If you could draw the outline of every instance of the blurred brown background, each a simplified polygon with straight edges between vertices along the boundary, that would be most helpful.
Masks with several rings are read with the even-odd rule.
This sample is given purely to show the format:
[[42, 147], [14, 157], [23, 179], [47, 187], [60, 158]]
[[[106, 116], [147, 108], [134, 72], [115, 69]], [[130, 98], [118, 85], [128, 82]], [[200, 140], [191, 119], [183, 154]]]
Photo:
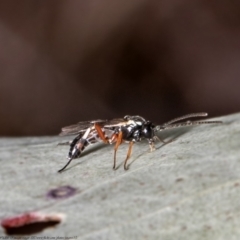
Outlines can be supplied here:
[[137, 114], [155, 122], [162, 123], [174, 117], [192, 112], [207, 111], [212, 117], [239, 111], [240, 105], [240, 0], [198, 0], [131, 0], [104, 0], [100, 1], [88, 0], [9, 0], [0, 2], [0, 135], [4, 136], [43, 135], [58, 134], [61, 127], [80, 121], [93, 119], [122, 117], [127, 114]]

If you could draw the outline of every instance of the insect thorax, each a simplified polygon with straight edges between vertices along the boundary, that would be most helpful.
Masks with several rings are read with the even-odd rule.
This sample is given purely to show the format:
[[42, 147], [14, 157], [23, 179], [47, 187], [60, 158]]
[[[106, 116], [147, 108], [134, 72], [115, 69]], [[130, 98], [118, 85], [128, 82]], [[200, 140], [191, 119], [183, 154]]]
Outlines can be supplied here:
[[128, 120], [127, 124], [123, 126], [121, 126], [121, 130], [123, 134], [123, 139], [126, 141], [132, 141], [136, 142], [141, 141], [142, 138], [151, 139], [155, 136], [154, 135], [153, 124], [149, 121], [147, 121], [143, 118], [139, 116], [126, 116], [125, 119]]

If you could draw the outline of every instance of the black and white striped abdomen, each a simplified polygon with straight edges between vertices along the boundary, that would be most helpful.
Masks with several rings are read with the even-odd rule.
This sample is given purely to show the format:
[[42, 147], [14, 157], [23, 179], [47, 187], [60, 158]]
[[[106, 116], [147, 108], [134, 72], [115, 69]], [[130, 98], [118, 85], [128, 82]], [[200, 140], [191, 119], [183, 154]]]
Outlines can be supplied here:
[[[70, 146], [70, 150], [68, 156], [69, 160], [71, 158], [75, 158], [79, 157], [82, 151], [89, 145], [90, 145], [94, 144], [98, 142], [102, 142], [102, 140], [95, 129], [91, 131], [90, 131], [86, 138], [85, 137], [84, 135], [80, 137], [81, 136], [78, 136], [75, 138]], [[111, 139], [111, 138], [114, 133], [114, 131], [112, 130], [102, 128], [102, 131], [104, 135], [107, 139]]]

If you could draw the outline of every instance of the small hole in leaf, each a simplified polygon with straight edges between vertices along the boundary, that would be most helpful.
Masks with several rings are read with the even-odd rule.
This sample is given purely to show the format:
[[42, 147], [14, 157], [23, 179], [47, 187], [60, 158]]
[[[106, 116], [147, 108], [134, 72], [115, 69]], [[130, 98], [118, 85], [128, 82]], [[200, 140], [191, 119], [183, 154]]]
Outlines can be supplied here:
[[67, 198], [72, 196], [76, 193], [76, 189], [70, 186], [61, 186], [61, 187], [50, 190], [47, 194], [48, 199], [49, 198], [58, 199], [62, 199]]
[[21, 215], [4, 219], [2, 220], [1, 225], [5, 230], [6, 234], [11, 235], [29, 235], [38, 233], [42, 231], [47, 228], [56, 226], [58, 224], [62, 221], [63, 217], [61, 214], [46, 214], [34, 212], [32, 213], [28, 213]]

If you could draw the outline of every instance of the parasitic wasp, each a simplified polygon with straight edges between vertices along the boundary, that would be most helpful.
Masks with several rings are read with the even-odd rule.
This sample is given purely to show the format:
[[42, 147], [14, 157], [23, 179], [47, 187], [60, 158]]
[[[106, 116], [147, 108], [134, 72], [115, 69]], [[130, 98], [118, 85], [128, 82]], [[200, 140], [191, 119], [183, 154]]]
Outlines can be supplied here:
[[163, 130], [176, 128], [188, 126], [194, 126], [204, 124], [214, 124], [223, 123], [220, 121], [189, 121], [181, 122], [184, 120], [196, 117], [205, 117], [209, 114], [202, 112], [204, 113], [194, 113], [185, 115], [171, 120], [167, 122], [162, 125], [156, 125], [140, 116], [131, 116], [127, 115], [123, 118], [116, 119], [110, 120], [99, 120], [80, 122], [74, 125], [69, 126], [62, 128], [61, 136], [72, 135], [77, 135], [70, 144], [70, 147], [68, 155], [68, 161], [66, 165], [61, 169], [57, 172], [62, 172], [70, 163], [74, 159], [80, 156], [83, 150], [89, 145], [99, 142], [103, 142], [107, 144], [111, 144], [115, 143], [114, 152], [114, 158], [113, 169], [116, 170], [116, 154], [119, 146], [124, 142], [129, 144], [129, 146], [126, 158], [124, 162], [124, 169], [127, 170], [127, 162], [131, 154], [133, 145], [135, 142], [139, 142], [143, 139], [147, 139], [151, 151], [155, 150], [154, 142], [158, 140], [166, 143], [157, 136], [157, 132], [163, 131]]

